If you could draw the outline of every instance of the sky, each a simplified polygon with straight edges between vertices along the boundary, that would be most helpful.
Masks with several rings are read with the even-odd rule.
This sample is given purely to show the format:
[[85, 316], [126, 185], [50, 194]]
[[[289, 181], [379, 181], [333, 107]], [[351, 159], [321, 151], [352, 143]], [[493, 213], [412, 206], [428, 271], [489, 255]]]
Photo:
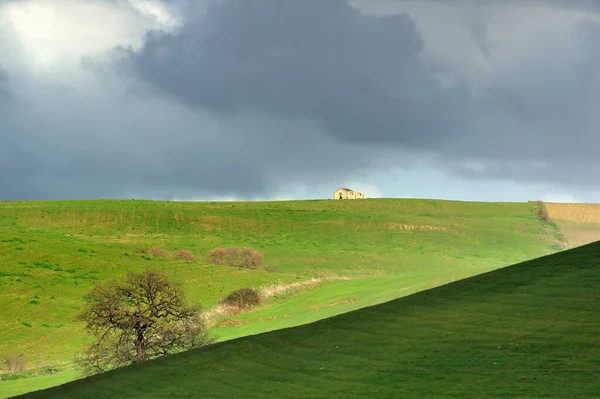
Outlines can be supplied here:
[[269, 200], [331, 198], [336, 188], [347, 187], [365, 192], [366, 197], [407, 197], [486, 201], [600, 202], [600, 1], [590, 0], [302, 0], [0, 0], [0, 200], [42, 199], [127, 198], [178, 200]]

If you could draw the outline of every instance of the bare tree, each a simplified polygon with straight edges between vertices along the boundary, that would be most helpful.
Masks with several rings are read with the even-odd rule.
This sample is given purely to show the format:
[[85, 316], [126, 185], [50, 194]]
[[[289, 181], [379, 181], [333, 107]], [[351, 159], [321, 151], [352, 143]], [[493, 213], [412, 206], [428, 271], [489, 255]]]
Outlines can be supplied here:
[[27, 358], [22, 354], [9, 354], [4, 356], [4, 360], [5, 370], [10, 373], [14, 372], [23, 371], [27, 369]]
[[87, 349], [83, 364], [87, 373], [92, 374], [201, 346], [211, 342], [206, 325], [201, 316], [201, 308], [186, 305], [184, 295], [180, 284], [169, 280], [162, 271], [146, 271], [138, 274], [131, 274], [121, 282], [117, 280], [101, 283], [92, 289], [86, 297], [86, 306], [79, 318], [86, 323], [87, 329], [96, 339]]

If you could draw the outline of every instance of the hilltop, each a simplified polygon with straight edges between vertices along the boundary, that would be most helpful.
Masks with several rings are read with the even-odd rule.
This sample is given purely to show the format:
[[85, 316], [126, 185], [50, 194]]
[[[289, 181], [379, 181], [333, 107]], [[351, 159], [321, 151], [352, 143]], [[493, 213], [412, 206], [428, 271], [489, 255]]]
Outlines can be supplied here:
[[600, 391], [597, 381], [597, 360], [600, 354], [597, 338], [600, 322], [596, 316], [600, 310], [600, 245], [596, 243], [480, 275], [375, 306], [298, 327], [238, 339], [96, 376], [44, 391], [28, 395], [22, 398], [106, 398], [121, 397], [260, 398], [457, 397], [495, 398], [500, 397], [599, 397]]
[[[293, 283], [316, 282], [276, 295], [255, 311], [217, 320], [213, 332], [221, 341], [311, 322], [393, 299], [529, 259], [559, 251], [564, 241], [555, 224], [539, 219], [539, 203], [485, 203], [406, 199], [369, 199], [345, 201], [223, 202], [193, 203], [126, 200], [67, 201], [32, 201], [0, 203], [0, 300], [5, 310], [0, 315], [0, 354], [22, 353], [27, 356], [35, 377], [0, 382], [0, 397], [46, 387], [79, 377], [71, 364], [86, 340], [82, 326], [74, 321], [86, 291], [98, 281], [150, 267], [161, 267], [182, 282], [189, 300], [210, 309], [229, 292], [242, 287], [286, 288]], [[207, 264], [203, 258], [210, 249], [232, 245], [252, 247], [263, 252], [269, 270], [248, 270]], [[152, 256], [136, 252], [153, 247], [160, 248], [170, 254], [185, 249], [192, 252], [197, 261]]]

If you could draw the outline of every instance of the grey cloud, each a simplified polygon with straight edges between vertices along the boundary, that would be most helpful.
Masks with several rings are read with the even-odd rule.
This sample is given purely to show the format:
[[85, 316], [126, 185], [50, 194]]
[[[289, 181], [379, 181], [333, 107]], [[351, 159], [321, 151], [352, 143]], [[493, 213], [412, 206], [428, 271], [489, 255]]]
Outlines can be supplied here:
[[[600, 53], [598, 23], [582, 22], [574, 46], [580, 46], [579, 55], [563, 53], [564, 47], [545, 43], [544, 51], [536, 58], [528, 59], [519, 72], [487, 85], [474, 99], [465, 82], [446, 88], [433, 76], [433, 72], [445, 72], [443, 64], [430, 71], [421, 60], [424, 44], [416, 25], [407, 13], [377, 17], [365, 15], [343, 1], [308, 1], [298, 2], [273, 0], [229, 1], [225, 0], [201, 18], [187, 20], [182, 30], [176, 33], [150, 32], [141, 51], [130, 52], [126, 58], [139, 76], [165, 93], [189, 104], [227, 116], [235, 115], [239, 110], [256, 109], [281, 117], [313, 119], [326, 134], [336, 140], [370, 147], [385, 144], [404, 149], [432, 151], [448, 161], [448, 168], [464, 176], [469, 176], [451, 165], [463, 159], [483, 159], [492, 162], [551, 162], [555, 159], [575, 165], [581, 157], [591, 159], [600, 141], [594, 130], [600, 121], [596, 111], [600, 98], [598, 71]], [[468, 14], [470, 30], [478, 47], [493, 68], [496, 50], [488, 33], [493, 7]], [[507, 167], [505, 177], [520, 179], [524, 173], [516, 175], [513, 167]], [[579, 2], [573, 7], [589, 10], [595, 4]], [[465, 2], [456, 2], [456, 7], [464, 7]], [[549, 6], [567, 7], [558, 3]], [[550, 172], [545, 179], [553, 180]]]
[[[0, 161], [5, 167], [0, 168], [0, 199], [10, 199], [115, 197], [176, 198], [208, 198], [218, 196], [233, 196], [251, 198], [278, 195], [281, 187], [291, 183], [311, 181], [323, 170], [332, 170], [327, 178], [334, 179], [367, 166], [362, 153], [355, 148], [343, 148], [322, 138], [310, 124], [273, 120], [254, 115], [219, 120], [205, 113], [197, 113], [160, 100], [142, 100], [130, 98], [111, 103], [110, 98], [91, 95], [82, 103], [71, 93], [56, 89], [45, 94], [43, 99], [58, 98], [61, 102], [34, 107], [40, 100], [22, 104], [30, 112], [11, 114], [1, 122], [0, 141], [5, 152]], [[331, 158], [331, 153], [343, 153], [340, 159]], [[347, 165], [343, 170], [338, 169], [340, 164]], [[70, 110], [66, 115], [61, 108]], [[319, 183], [328, 180], [320, 177]], [[282, 140], [281, 131], [287, 139]]]
[[[435, 74], [453, 74], [440, 62], [433, 68], [423, 58], [425, 43], [417, 23], [407, 14], [378, 17], [365, 15], [342, 0], [232, 0], [206, 1], [170, 0], [186, 18], [182, 27], [173, 32], [149, 31], [141, 50], [119, 49], [116, 60], [100, 65], [89, 57], [85, 68], [97, 68], [99, 84], [88, 92], [57, 86], [17, 85], [0, 73], [0, 87], [10, 94], [18, 93], [19, 107], [0, 118], [0, 199], [33, 198], [72, 198], [141, 196], [150, 198], [236, 196], [251, 198], [279, 195], [282, 187], [299, 184], [310, 187], [361, 178], [361, 174], [407, 166], [406, 150], [416, 157], [423, 153], [437, 157], [439, 167], [469, 179], [509, 179], [521, 182], [548, 182], [585, 187], [600, 174], [595, 152], [600, 145], [600, 136], [594, 130], [600, 123], [600, 73], [600, 34], [598, 22], [582, 22], [572, 42], [535, 47], [534, 55], [506, 73], [497, 73], [499, 48], [488, 26], [497, 22], [488, 14], [472, 13], [470, 27], [479, 51], [486, 54], [488, 81], [473, 94], [468, 81], [446, 86]], [[449, 41], [443, 45], [464, 51], [460, 43]], [[0, 99], [0, 114], [5, 104], [17, 103]], [[113, 76], [113, 68], [121, 68], [119, 77]], [[475, 169], [468, 165], [473, 161], [480, 165]]]
[[4, 101], [6, 101], [10, 96], [11, 98], [11, 93], [9, 87], [9, 80], [7, 72], [0, 67], [0, 104]]
[[189, 103], [228, 116], [244, 109], [257, 109], [277, 116], [314, 119], [324, 131], [338, 140], [363, 144], [398, 143], [408, 147], [427, 148], [434, 142], [444, 142], [463, 131], [468, 94], [464, 87], [443, 90], [438, 81], [424, 68], [419, 58], [424, 44], [410, 16], [398, 15], [378, 18], [364, 15], [344, 0], [321, 1], [317, 0], [297, 1], [264, 0], [226, 1], [211, 8], [203, 18], [187, 20], [182, 30], [176, 33], [149, 32], [142, 50], [130, 53], [129, 59], [138, 75], [170, 95]]

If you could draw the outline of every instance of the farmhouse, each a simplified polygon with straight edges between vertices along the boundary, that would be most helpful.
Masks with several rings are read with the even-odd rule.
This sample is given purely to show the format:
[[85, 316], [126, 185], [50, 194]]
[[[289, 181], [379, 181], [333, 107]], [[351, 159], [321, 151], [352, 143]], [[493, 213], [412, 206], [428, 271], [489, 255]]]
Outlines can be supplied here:
[[340, 188], [334, 192], [334, 199], [364, 199], [364, 193], [356, 191], [351, 190], [347, 188]]

